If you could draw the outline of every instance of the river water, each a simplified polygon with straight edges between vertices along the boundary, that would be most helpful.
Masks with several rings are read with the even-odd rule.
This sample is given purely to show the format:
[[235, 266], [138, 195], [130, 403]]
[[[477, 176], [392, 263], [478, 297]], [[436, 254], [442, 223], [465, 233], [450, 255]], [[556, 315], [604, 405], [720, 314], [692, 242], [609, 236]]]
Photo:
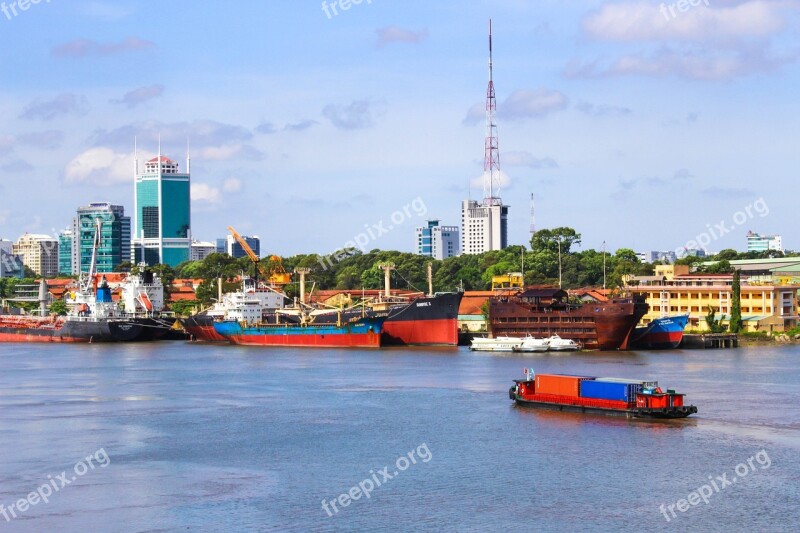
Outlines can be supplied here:
[[[167, 342], [146, 344], [73, 346], [6, 344], [0, 346], [0, 531], [762, 531], [796, 531], [800, 518], [800, 346], [782, 346], [699, 351], [593, 353], [525, 356], [472, 353], [467, 350], [391, 349], [372, 351], [266, 349]], [[658, 422], [515, 408], [506, 392], [526, 366], [539, 372], [653, 379], [685, 393], [700, 412], [687, 420]]]

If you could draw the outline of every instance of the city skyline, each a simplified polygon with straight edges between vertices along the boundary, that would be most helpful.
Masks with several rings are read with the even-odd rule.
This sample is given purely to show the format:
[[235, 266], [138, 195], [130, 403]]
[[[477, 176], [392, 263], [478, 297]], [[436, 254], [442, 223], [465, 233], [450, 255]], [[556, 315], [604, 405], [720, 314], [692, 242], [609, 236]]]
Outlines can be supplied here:
[[[21, 53], [3, 56], [3, 67], [18, 74], [6, 81], [0, 107], [0, 173], [3, 177], [0, 216], [4, 238], [14, 239], [26, 232], [58, 235], [79, 205], [104, 200], [133, 211], [133, 137], [139, 138], [140, 158], [156, 156], [159, 133], [164, 155], [181, 160], [188, 136], [192, 145], [192, 237], [212, 240], [229, 224], [261, 237], [265, 254], [329, 253], [419, 196], [427, 207], [427, 215], [410, 218], [370, 243], [370, 247], [410, 251], [415, 228], [431, 217], [457, 224], [460, 204], [471, 187], [473, 199], [480, 200], [486, 85], [486, 22], [493, 18], [503, 200], [514, 207], [509, 215], [509, 244], [529, 244], [527, 200], [536, 193], [538, 227], [572, 226], [583, 235], [582, 247], [672, 250], [710, 234], [709, 250], [744, 249], [746, 231], [783, 235], [786, 249], [797, 249], [791, 197], [779, 191], [792, 186], [794, 118], [799, 110], [792, 91], [797, 79], [797, 2], [748, 1], [702, 4], [666, 18], [652, 2], [586, 2], [578, 6], [545, 2], [532, 7], [514, 2], [478, 2], [469, 10], [453, 5], [361, 3], [327, 16], [318, 3], [271, 6], [245, 1], [221, 18], [214, 14], [220, 8], [186, 3], [108, 2], [41, 3], [10, 17], [0, 14], [0, 44]], [[199, 47], [213, 26], [215, 32], [237, 35], [220, 46]], [[768, 206], [768, 215], [736, 216], [759, 201]], [[630, 24], [610, 24], [629, 16]], [[723, 222], [725, 231], [709, 232]], [[181, 34], [168, 31], [179, 23]]]

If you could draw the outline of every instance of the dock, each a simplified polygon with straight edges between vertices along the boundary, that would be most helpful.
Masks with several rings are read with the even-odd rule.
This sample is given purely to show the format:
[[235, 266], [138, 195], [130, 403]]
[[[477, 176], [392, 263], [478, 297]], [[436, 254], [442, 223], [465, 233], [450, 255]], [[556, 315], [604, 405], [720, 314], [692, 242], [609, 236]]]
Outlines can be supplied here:
[[738, 335], [727, 333], [709, 333], [707, 334], [684, 334], [680, 348], [687, 349], [710, 349], [735, 348], [739, 346]]

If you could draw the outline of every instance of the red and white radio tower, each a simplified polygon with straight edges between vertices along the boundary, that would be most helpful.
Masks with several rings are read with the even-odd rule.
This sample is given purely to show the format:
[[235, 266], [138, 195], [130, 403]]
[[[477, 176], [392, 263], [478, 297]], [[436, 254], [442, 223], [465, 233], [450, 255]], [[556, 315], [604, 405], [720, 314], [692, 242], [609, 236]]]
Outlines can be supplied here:
[[499, 197], [500, 185], [500, 168], [499, 151], [496, 118], [496, 100], [493, 82], [492, 53], [492, 25], [490, 18], [489, 23], [489, 78], [486, 103], [486, 128], [484, 170], [484, 205], [503, 205]]

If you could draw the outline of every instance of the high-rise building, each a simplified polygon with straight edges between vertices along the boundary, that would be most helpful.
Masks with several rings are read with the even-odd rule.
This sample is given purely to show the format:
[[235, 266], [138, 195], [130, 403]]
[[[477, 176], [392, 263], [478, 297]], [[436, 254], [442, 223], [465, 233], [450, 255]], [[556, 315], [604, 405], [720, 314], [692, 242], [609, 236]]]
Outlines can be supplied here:
[[[73, 220], [72, 231], [72, 274], [87, 273], [91, 265], [97, 221], [101, 221], [100, 241], [96, 256], [96, 273], [111, 273], [120, 263], [130, 261], [131, 239], [131, 222], [130, 217], [124, 215], [124, 206], [115, 205], [105, 202], [101, 202], [78, 208], [77, 215]], [[62, 259], [65, 254], [61, 253]]]
[[73, 268], [73, 252], [74, 234], [72, 229], [65, 229], [58, 235], [59, 245], [59, 266], [58, 268], [59, 274], [72, 275], [74, 271]]
[[139, 173], [138, 158], [135, 162], [135, 202], [131, 260], [135, 263], [143, 260], [150, 265], [160, 263], [175, 266], [191, 257], [190, 161], [187, 155], [187, 167], [185, 173], [180, 173], [178, 163], [161, 154], [146, 162], [144, 172]]
[[4, 251], [9, 254], [12, 254], [13, 246], [14, 242], [6, 239], [0, 239], [0, 250]]
[[507, 223], [509, 206], [504, 205], [499, 195], [501, 182], [499, 148], [496, 120], [496, 100], [493, 82], [492, 47], [492, 28], [490, 19], [489, 24], [489, 78], [486, 103], [486, 133], [484, 147], [484, 197], [482, 204], [468, 199], [462, 202], [462, 224], [463, 254], [479, 254], [487, 251], [502, 249], [508, 247], [508, 227]]
[[196, 241], [192, 241], [191, 248], [191, 260], [194, 261], [201, 260], [211, 254], [217, 252], [215, 243], [209, 242], [198, 241], [194, 240]]
[[772, 250], [783, 252], [782, 239], [781, 235], [763, 235], [752, 231], [748, 231], [747, 236], [747, 252], [760, 252]]
[[24, 265], [21, 257], [8, 252], [5, 247], [0, 247], [0, 278], [6, 278], [15, 277], [21, 279], [24, 277]]
[[480, 254], [487, 251], [505, 249], [508, 245], [508, 212], [509, 206], [503, 205], [488, 205], [471, 200], [465, 200], [462, 204], [462, 233], [463, 237], [462, 252], [466, 254]]
[[55, 277], [58, 273], [59, 260], [58, 239], [45, 235], [32, 234], [24, 233], [13, 246], [13, 254], [20, 256], [24, 264], [39, 275], [49, 278]]
[[427, 220], [425, 226], [416, 228], [417, 246], [417, 254], [429, 256], [439, 260], [459, 255], [460, 251], [459, 232], [459, 228], [455, 226], [439, 226], [439, 220]]
[[[231, 234], [226, 237], [216, 239], [216, 253], [225, 253], [235, 258], [245, 257], [247, 254], [241, 246]], [[242, 236], [242, 237], [255, 254], [260, 256], [260, 238], [257, 236]]]

